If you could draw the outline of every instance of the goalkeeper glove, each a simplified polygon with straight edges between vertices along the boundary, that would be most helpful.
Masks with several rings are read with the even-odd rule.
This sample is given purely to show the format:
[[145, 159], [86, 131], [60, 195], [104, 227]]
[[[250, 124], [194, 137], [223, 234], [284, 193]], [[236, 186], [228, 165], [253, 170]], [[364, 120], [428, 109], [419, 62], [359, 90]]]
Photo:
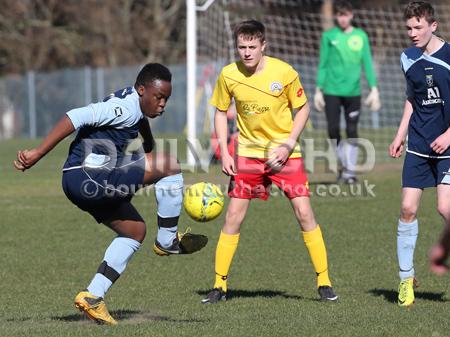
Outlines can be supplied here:
[[321, 89], [320, 88], [316, 88], [315, 94], [314, 97], [314, 103], [315, 107], [318, 111], [322, 112], [324, 111], [325, 103], [323, 94]]
[[369, 106], [370, 110], [374, 112], [378, 111], [380, 109], [381, 105], [380, 99], [379, 96], [379, 92], [377, 88], [378, 87], [373, 87], [370, 92], [365, 101], [365, 105]]

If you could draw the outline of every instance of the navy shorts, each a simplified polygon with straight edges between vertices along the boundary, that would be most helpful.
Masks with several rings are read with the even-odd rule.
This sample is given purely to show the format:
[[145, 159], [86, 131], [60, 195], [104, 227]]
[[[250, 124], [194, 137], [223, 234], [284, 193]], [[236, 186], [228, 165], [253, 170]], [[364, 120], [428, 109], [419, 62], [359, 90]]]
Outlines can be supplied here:
[[116, 210], [124, 203], [128, 203], [136, 192], [143, 187], [143, 183], [145, 170], [145, 156], [121, 167], [111, 168], [93, 168], [83, 167], [64, 171], [62, 179], [63, 190], [70, 201], [81, 209], [92, 215], [98, 223], [105, 222], [111, 215], [112, 211]]
[[407, 152], [404, 163], [402, 177], [402, 187], [407, 187], [423, 189], [429, 187], [435, 187], [439, 184], [450, 184], [450, 158], [429, 158], [423, 157]]

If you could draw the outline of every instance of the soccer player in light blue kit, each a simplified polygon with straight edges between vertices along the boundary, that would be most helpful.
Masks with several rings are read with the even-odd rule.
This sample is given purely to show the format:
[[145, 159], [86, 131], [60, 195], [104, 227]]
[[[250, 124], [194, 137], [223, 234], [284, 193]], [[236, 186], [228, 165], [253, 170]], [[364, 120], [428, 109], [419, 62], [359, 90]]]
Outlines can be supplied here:
[[405, 139], [408, 135], [408, 141], [402, 176], [402, 201], [397, 236], [397, 250], [401, 281], [399, 285], [398, 304], [402, 306], [408, 306], [414, 303], [414, 291], [415, 275], [413, 261], [414, 250], [418, 233], [418, 221], [416, 217], [423, 189], [429, 187], [437, 187], [437, 208], [445, 223], [446, 227], [450, 225], [450, 99], [450, 45], [434, 34], [437, 28], [437, 22], [434, 15], [434, 9], [428, 2], [416, 1], [408, 4], [405, 9], [404, 15], [409, 36], [414, 45], [403, 52], [401, 56], [401, 65], [406, 78], [407, 90], [407, 97], [404, 108], [403, 116], [395, 138], [389, 148], [390, 155], [395, 158], [400, 157], [403, 151]]
[[[78, 130], [75, 140], [71, 144], [68, 157], [63, 169], [62, 185], [66, 196], [81, 209], [91, 214], [97, 222], [104, 224], [116, 232], [117, 236], [106, 250], [103, 260], [87, 289], [79, 293], [75, 299], [75, 306], [95, 322], [116, 325], [116, 321], [109, 313], [104, 302], [103, 297], [110, 287], [124, 271], [131, 257], [139, 248], [146, 235], [146, 224], [130, 201], [134, 193], [145, 185], [154, 184], [157, 203], [157, 220], [159, 229], [153, 249], [158, 255], [183, 254], [190, 254], [203, 248], [207, 242], [207, 236], [188, 233], [182, 234], [178, 232], [178, 223], [183, 195], [183, 179], [177, 159], [162, 153], [153, 153], [154, 141], [148, 121], [145, 117], [154, 118], [162, 115], [171, 93], [171, 73], [165, 66], [155, 63], [145, 65], [138, 75], [134, 86], [122, 89], [108, 96], [104, 101], [69, 111], [50, 132], [39, 146], [31, 150], [19, 151], [14, 166], [23, 171], [30, 168], [67, 136]], [[138, 137], [139, 132], [144, 140], [143, 146], [134, 151], [126, 149], [130, 142]]]

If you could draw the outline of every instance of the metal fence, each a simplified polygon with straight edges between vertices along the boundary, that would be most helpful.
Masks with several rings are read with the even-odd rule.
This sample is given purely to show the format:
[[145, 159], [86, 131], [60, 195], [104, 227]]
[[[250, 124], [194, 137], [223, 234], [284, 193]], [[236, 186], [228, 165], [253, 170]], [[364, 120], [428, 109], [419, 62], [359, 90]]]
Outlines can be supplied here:
[[[35, 138], [44, 136], [61, 117], [69, 110], [86, 105], [92, 102], [100, 101], [111, 92], [127, 86], [133, 85], [137, 74], [141, 66], [129, 66], [106, 69], [102, 68], [93, 69], [88, 67], [75, 69], [65, 69], [52, 72], [38, 72], [30, 71], [23, 75], [11, 75], [0, 79], [0, 139], [19, 137]], [[184, 65], [169, 66], [173, 76], [173, 92], [164, 116], [151, 121], [152, 127], [156, 133], [180, 133], [184, 131], [186, 120], [186, 84], [186, 69]]]

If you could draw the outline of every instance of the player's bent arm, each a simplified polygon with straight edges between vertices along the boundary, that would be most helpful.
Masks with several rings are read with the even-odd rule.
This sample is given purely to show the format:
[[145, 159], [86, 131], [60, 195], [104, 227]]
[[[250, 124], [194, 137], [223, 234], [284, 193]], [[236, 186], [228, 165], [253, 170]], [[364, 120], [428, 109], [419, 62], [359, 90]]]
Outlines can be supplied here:
[[214, 119], [214, 124], [215, 130], [218, 140], [220, 151], [223, 157], [225, 155], [229, 155], [229, 154], [227, 146], [227, 112], [216, 109]]
[[450, 146], [450, 126], [446, 131], [436, 138], [430, 145], [430, 146], [433, 150], [434, 151], [439, 154], [443, 154]]
[[409, 123], [411, 116], [413, 112], [413, 108], [411, 103], [409, 99], [407, 99], [404, 106], [403, 115], [398, 129], [395, 137], [389, 148], [389, 152], [392, 157], [400, 157], [406, 137]]
[[290, 134], [289, 138], [289, 142], [293, 144], [293, 148], [294, 148], [298, 139], [306, 125], [307, 122], [309, 118], [310, 111], [310, 107], [308, 102], [305, 103], [305, 104], [298, 109], [294, 109], [294, 114], [295, 114], [293, 122], [293, 127]]
[[71, 120], [65, 114], [59, 121], [50, 132], [46, 137], [38, 148], [43, 156], [53, 149], [59, 142], [74, 132], [75, 128]]
[[409, 99], [408, 98], [405, 102], [402, 118], [396, 135], [396, 138], [401, 139], [403, 142], [405, 139], [407, 134], [409, 122], [413, 111], [413, 107]]
[[284, 143], [272, 150], [269, 156], [271, 158], [267, 161], [267, 165], [275, 167], [284, 164], [288, 159], [290, 155], [294, 149], [297, 143], [299, 137], [304, 128], [309, 117], [310, 108], [307, 102], [298, 109], [294, 109], [295, 116], [293, 122], [293, 126], [290, 134], [288, 138], [284, 142]]
[[143, 139], [143, 144], [144, 152], [149, 153], [152, 151], [155, 145], [155, 141], [150, 127], [148, 119], [145, 117], [140, 121], [140, 125], [139, 132]]
[[62, 140], [75, 131], [75, 128], [71, 121], [67, 115], [64, 115], [44, 139], [41, 144], [37, 147], [31, 150], [27, 150], [19, 151], [17, 157], [17, 161], [14, 161], [14, 166], [19, 170], [23, 171], [30, 168], [49, 152]]
[[234, 160], [228, 152], [227, 141], [228, 124], [227, 123], [227, 112], [216, 109], [214, 119], [214, 125], [219, 145], [222, 161], [222, 169], [225, 174], [229, 175], [233, 175], [236, 173], [234, 164]]

